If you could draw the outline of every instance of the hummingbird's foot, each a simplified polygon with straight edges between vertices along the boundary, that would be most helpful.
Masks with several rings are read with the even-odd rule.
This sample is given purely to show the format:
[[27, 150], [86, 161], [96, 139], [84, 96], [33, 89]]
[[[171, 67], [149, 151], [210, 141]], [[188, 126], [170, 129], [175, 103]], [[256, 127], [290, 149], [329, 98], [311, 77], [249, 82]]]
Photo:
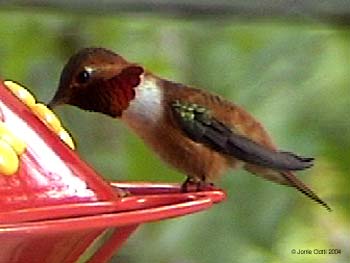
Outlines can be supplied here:
[[215, 188], [214, 184], [210, 182], [206, 182], [206, 180], [195, 177], [187, 177], [187, 178], [184, 182], [181, 187], [181, 192], [188, 193], [186, 192], [190, 192], [207, 191], [214, 190]]
[[188, 176], [184, 182], [183, 183], [181, 187], [181, 192], [185, 193], [190, 192], [196, 191], [195, 189], [197, 188], [198, 180], [197, 178], [191, 177]]
[[120, 198], [123, 198], [128, 197], [132, 195], [128, 190], [119, 188], [115, 188], [115, 190]]

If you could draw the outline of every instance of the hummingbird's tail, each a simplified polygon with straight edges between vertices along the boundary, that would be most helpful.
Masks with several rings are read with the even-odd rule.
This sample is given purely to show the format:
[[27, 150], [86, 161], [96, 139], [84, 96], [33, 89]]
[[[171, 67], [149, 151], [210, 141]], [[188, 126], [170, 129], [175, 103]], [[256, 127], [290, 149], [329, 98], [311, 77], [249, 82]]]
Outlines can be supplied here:
[[325, 207], [328, 211], [332, 211], [332, 210], [328, 204], [324, 201], [316, 194], [306, 185], [300, 180], [291, 172], [287, 171], [289, 172], [281, 172], [281, 174], [286, 180], [288, 182], [287, 185], [294, 187], [300, 191], [302, 193], [321, 205]]
[[258, 176], [263, 178], [274, 182], [280, 184], [293, 187], [295, 188], [308, 197], [323, 206], [329, 211], [333, 211], [325, 201], [324, 201], [299, 179], [295, 175], [292, 171], [279, 171], [250, 164], [245, 164], [244, 169]]

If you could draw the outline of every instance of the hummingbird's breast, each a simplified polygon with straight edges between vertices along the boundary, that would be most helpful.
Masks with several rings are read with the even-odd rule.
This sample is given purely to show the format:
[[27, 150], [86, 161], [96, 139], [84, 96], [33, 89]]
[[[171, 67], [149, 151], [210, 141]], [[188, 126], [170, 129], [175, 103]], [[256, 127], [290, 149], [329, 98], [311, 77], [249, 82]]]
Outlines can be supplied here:
[[157, 84], [156, 79], [151, 76], [147, 75], [142, 75], [140, 84], [135, 88], [135, 97], [130, 103], [129, 107], [123, 112], [122, 116], [122, 120], [124, 121], [132, 128], [138, 133], [144, 131], [151, 131], [159, 122], [163, 116], [163, 93], [161, 89]]

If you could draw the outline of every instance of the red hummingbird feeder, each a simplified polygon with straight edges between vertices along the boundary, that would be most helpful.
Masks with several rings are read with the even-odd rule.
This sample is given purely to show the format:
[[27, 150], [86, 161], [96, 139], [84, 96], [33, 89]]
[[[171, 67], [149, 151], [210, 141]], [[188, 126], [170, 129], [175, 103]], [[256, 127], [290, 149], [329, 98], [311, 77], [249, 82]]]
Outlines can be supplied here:
[[56, 116], [43, 104], [37, 103], [31, 94], [21, 86], [11, 81], [0, 81], [0, 245], [0, 262], [22, 263], [39, 262], [106, 262], [122, 245], [133, 231], [142, 223], [170, 218], [189, 214], [203, 210], [224, 199], [225, 195], [221, 190], [213, 189], [206, 191], [182, 193], [179, 184], [129, 183], [105, 182], [90, 166], [80, 159], [74, 148], [73, 141]]

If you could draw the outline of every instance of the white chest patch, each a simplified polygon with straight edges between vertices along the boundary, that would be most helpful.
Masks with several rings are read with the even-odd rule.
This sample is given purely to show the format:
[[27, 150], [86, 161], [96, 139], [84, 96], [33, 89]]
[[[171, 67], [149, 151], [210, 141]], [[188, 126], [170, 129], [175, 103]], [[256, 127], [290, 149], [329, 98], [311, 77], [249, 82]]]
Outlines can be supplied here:
[[149, 126], [155, 125], [161, 117], [163, 113], [162, 102], [162, 97], [163, 95], [161, 90], [156, 84], [156, 80], [152, 78], [148, 78], [146, 79], [142, 76], [141, 82], [135, 90], [136, 94], [134, 99], [130, 103], [129, 107], [122, 113], [122, 118], [127, 124], [133, 128], [138, 129], [145, 129]]

